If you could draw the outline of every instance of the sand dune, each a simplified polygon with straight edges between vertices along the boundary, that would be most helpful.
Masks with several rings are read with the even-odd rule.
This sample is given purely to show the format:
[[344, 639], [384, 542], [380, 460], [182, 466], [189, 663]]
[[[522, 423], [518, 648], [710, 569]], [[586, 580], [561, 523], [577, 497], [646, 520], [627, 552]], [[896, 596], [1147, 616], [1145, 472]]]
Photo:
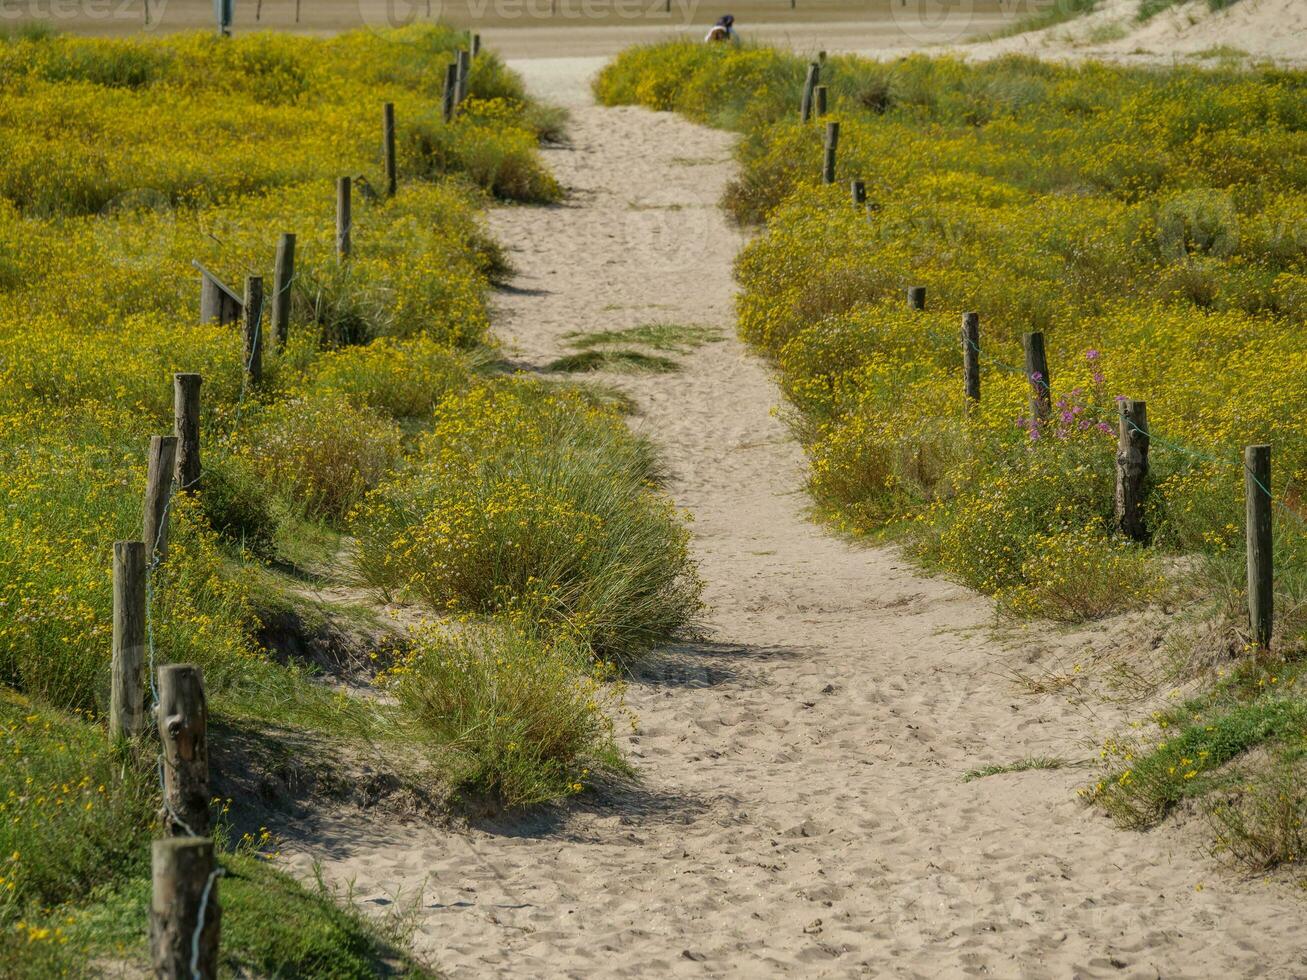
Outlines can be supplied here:
[[[561, 812], [454, 829], [396, 824], [345, 813], [281, 829], [297, 867], [319, 858], [332, 881], [352, 880], [365, 908], [416, 895], [417, 945], [452, 977], [778, 976], [1289, 977], [1307, 974], [1300, 901], [1282, 888], [1228, 879], [1173, 824], [1148, 834], [1125, 833], [1075, 801], [1088, 770], [1031, 771], [962, 782], [966, 769], [1040, 754], [1081, 760], [1126, 716], [1107, 706], [1088, 713], [1061, 697], [1037, 699], [1016, 693], [1003, 670], [1050, 663], [1083, 638], [1034, 633], [1011, 647], [993, 639], [989, 603], [944, 581], [921, 577], [891, 549], [853, 546], [806, 519], [801, 452], [771, 410], [779, 398], [764, 366], [731, 338], [686, 355], [680, 374], [612, 376], [640, 407], [632, 423], [660, 443], [670, 464], [672, 493], [695, 517], [695, 548], [708, 584], [711, 639], [658, 651], [631, 687], [640, 725], [626, 745], [643, 778], [635, 787], [596, 794]], [[733, 336], [731, 261], [741, 242], [715, 205], [731, 168], [730, 137], [664, 114], [591, 107], [583, 86], [590, 62], [546, 60], [520, 63], [534, 91], [574, 103], [573, 144], [547, 153], [571, 196], [558, 208], [499, 208], [491, 222], [521, 273], [499, 301], [498, 333], [521, 362], [538, 366], [565, 350], [564, 333], [653, 322], [712, 323]]]

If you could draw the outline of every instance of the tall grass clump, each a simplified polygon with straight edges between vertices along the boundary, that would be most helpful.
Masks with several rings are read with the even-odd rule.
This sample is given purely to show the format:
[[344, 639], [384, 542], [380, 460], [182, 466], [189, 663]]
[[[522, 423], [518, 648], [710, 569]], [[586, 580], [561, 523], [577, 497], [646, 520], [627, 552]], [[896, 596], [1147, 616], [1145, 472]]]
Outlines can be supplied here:
[[528, 626], [539, 623], [590, 646], [603, 659], [638, 656], [651, 645], [695, 624], [700, 586], [688, 553], [688, 533], [683, 520], [653, 486], [654, 465], [648, 446], [631, 435], [615, 411], [596, 406], [576, 392], [516, 379], [479, 385], [443, 402], [411, 465], [366, 498], [354, 519], [361, 573], [372, 586], [413, 595], [438, 610], [505, 615]]
[[622, 686], [612, 683], [605, 665], [594, 665], [590, 649], [565, 636], [546, 640], [511, 625], [479, 629], [427, 628], [417, 634], [411, 651], [382, 678], [387, 690], [453, 755], [453, 780], [464, 789], [493, 796], [510, 806], [521, 806], [562, 798], [580, 792], [596, 775], [626, 770], [612, 741], [614, 720], [622, 713]]

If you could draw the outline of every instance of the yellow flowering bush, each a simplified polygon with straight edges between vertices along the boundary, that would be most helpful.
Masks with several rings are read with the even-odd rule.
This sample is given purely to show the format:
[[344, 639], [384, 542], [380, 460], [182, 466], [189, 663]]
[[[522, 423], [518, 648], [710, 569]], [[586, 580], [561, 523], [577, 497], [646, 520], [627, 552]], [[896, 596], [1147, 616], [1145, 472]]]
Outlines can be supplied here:
[[383, 480], [400, 456], [400, 431], [394, 421], [338, 392], [328, 391], [309, 396], [287, 399], [272, 406], [250, 428], [247, 447], [242, 447], [268, 484], [277, 486], [310, 517], [342, 518], [363, 495]]
[[364, 346], [347, 347], [325, 353], [315, 362], [310, 388], [315, 391], [341, 392], [358, 405], [374, 408], [396, 419], [428, 417], [444, 397], [468, 384], [471, 369], [468, 358], [426, 337], [419, 336], [408, 340], [381, 339]]
[[[111, 626], [111, 544], [118, 539], [139, 539], [146, 435], [139, 424], [105, 405], [87, 411], [0, 416], [0, 460], [5, 475], [0, 537], [0, 682], [56, 705], [105, 713]], [[171, 660], [204, 665], [213, 691], [240, 677], [255, 656], [242, 626], [250, 614], [242, 585], [224, 575], [221, 555], [193, 500], [179, 499], [171, 510], [170, 559], [156, 584], [155, 641]]]
[[352, 521], [358, 540], [358, 565], [366, 580], [383, 589], [408, 592], [440, 610], [506, 614], [533, 630], [537, 622], [589, 644], [603, 658], [637, 655], [662, 638], [693, 625], [698, 613], [700, 585], [688, 552], [688, 531], [672, 506], [651, 484], [653, 469], [647, 445], [632, 436], [615, 410], [592, 404], [576, 392], [508, 378], [444, 399], [412, 463], [367, 498]]
[[444, 26], [414, 25], [382, 34], [364, 29], [324, 39], [286, 34], [245, 34], [224, 40], [207, 31], [138, 39], [94, 39], [59, 36], [0, 42], [0, 82], [8, 95], [0, 111], [0, 139], [8, 149], [0, 169], [0, 193], [30, 214], [96, 214], [133, 193], [147, 192], [175, 205], [202, 205], [268, 188], [347, 174], [365, 174], [379, 187], [380, 105], [394, 102], [401, 177], [464, 172], [488, 191], [525, 200], [553, 200], [558, 186], [539, 163], [522, 85], [489, 51], [477, 59], [468, 87], [474, 98], [500, 99], [514, 107], [494, 128], [481, 127], [467, 139], [454, 132], [469, 125], [461, 120], [447, 126], [439, 116], [444, 69], [465, 36]]

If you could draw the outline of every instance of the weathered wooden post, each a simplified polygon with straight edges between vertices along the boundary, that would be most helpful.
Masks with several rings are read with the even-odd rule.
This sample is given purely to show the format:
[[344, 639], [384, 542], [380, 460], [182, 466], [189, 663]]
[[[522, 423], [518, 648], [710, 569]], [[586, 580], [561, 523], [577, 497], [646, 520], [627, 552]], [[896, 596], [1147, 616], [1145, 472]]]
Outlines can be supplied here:
[[178, 441], [177, 436], [152, 436], [150, 442], [144, 503], [143, 532], [147, 563], [155, 564], [160, 563], [166, 558], [168, 533], [168, 507], [172, 491]]
[[456, 62], [452, 62], [446, 66], [442, 106], [444, 122], [448, 124], [452, 121], [455, 112], [458, 81], [458, 67]]
[[1144, 503], [1149, 464], [1149, 434], [1145, 401], [1125, 399], [1120, 404], [1120, 415], [1118, 423], [1118, 448], [1116, 463], [1115, 519], [1118, 531], [1134, 540], [1144, 542], [1148, 537], [1144, 517]]
[[924, 311], [926, 306], [926, 286], [910, 286], [907, 291], [907, 302], [910, 309], [916, 311]]
[[274, 273], [274, 290], [271, 309], [271, 322], [278, 347], [283, 350], [288, 342], [289, 324], [292, 302], [292, 285], [295, 273], [295, 253], [296, 237], [294, 233], [281, 233], [276, 249]]
[[146, 640], [146, 552], [144, 543], [137, 541], [116, 541], [113, 546], [112, 582], [113, 586], [111, 683], [109, 718], [109, 732], [115, 736], [135, 737], [145, 729], [143, 668]]
[[218, 874], [213, 841], [206, 837], [170, 837], [153, 841], [152, 850], [152, 893], [149, 928], [152, 960], [155, 976], [161, 980], [216, 980], [217, 972], [221, 914], [218, 897]]
[[456, 102], [460, 105], [467, 98], [470, 66], [470, 56], [466, 50], [457, 51], [456, 62], [458, 75], [457, 84]]
[[1273, 561], [1271, 471], [1271, 447], [1267, 445], [1246, 446], [1244, 453], [1245, 478], [1247, 577], [1249, 619], [1253, 642], [1262, 650], [1269, 649], [1272, 638], [1273, 616]]
[[855, 207], [862, 207], [866, 202], [866, 190], [864, 180], [852, 180], [850, 186], [852, 202]]
[[963, 314], [962, 333], [964, 388], [966, 396], [972, 404], [980, 402], [979, 331], [979, 314], [975, 312], [968, 312]]
[[201, 274], [200, 321], [205, 324], [215, 322], [221, 325], [237, 322], [240, 317], [241, 307], [241, 299], [215, 275], [197, 260], [192, 260], [192, 264]]
[[1044, 338], [1042, 332], [1032, 332], [1023, 334], [1023, 345], [1025, 356], [1025, 372], [1031, 386], [1030, 406], [1033, 418], [1041, 420], [1048, 418], [1051, 412], [1051, 383], [1045, 350]]
[[817, 118], [821, 118], [827, 114], [828, 100], [828, 87], [824, 85], [819, 85], [814, 89], [815, 97], [815, 114]]
[[833, 184], [835, 180], [836, 157], [839, 135], [840, 123], [832, 121], [826, 124], [824, 151], [823, 176], [823, 184]]
[[174, 377], [174, 435], [177, 441], [174, 474], [174, 482], [178, 491], [194, 490], [198, 485], [201, 472], [200, 449], [200, 392], [202, 381], [201, 375], [193, 373], [176, 373]]
[[247, 276], [245, 282], [244, 311], [242, 331], [245, 379], [248, 385], [256, 386], [262, 382], [262, 353], [261, 318], [263, 303], [263, 281], [261, 276]]
[[471, 58], [475, 59], [479, 54], [481, 46], [481, 39], [480, 34], [471, 34], [470, 53]]
[[201, 667], [189, 664], [171, 664], [158, 668], [158, 701], [156, 721], [162, 748], [163, 766], [163, 809], [161, 815], [165, 832], [171, 836], [192, 835], [205, 836], [209, 831], [209, 759], [207, 745], [207, 706]]
[[801, 121], [805, 123], [810, 120], [812, 113], [814, 93], [819, 77], [819, 66], [815, 61], [809, 64], [802, 92], [800, 109]]
[[338, 260], [343, 262], [348, 259], [351, 249], [351, 178], [347, 176], [337, 178], [336, 211], [336, 248]]
[[388, 102], [383, 104], [383, 144], [384, 164], [387, 195], [393, 197], [397, 189], [397, 180], [394, 103]]

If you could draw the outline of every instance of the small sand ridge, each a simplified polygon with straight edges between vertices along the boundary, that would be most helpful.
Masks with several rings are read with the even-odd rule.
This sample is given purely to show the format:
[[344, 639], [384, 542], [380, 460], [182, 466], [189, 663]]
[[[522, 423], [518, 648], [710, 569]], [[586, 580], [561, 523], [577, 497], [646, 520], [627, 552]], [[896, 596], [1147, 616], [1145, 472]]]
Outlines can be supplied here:
[[843, 543], [806, 518], [802, 453], [771, 410], [779, 398], [765, 367], [733, 338], [731, 261], [742, 241], [715, 205], [732, 171], [730, 137], [666, 114], [593, 107], [585, 86], [594, 61], [536, 60], [516, 64], [537, 94], [573, 104], [572, 145], [546, 152], [570, 196], [557, 208], [498, 208], [491, 221], [521, 273], [499, 300], [498, 335], [522, 366], [538, 366], [567, 351], [565, 333], [661, 322], [716, 324], [727, 338], [683, 357], [680, 373], [608, 376], [639, 405], [632, 424], [659, 442], [669, 463], [671, 493], [695, 518], [695, 547], [708, 588], [710, 640], [659, 650], [631, 687], [641, 726], [627, 746], [643, 781], [614, 798], [579, 801], [560, 813], [457, 830], [339, 817], [282, 829], [296, 867], [318, 857], [332, 882], [351, 881], [365, 909], [422, 890], [415, 943], [450, 977], [740, 976], [1287, 977], [1307, 974], [1300, 904], [1278, 886], [1231, 880], [1174, 827], [1143, 834], [1122, 832], [1074, 799], [1088, 770], [1032, 771], [961, 782], [967, 769], [1042, 754], [1084, 759], [1090, 741], [1121, 722], [1123, 714], [1089, 715], [1056, 696], [1038, 700], [1015, 692], [1002, 669], [1048, 655], [1045, 645], [1008, 649], [991, 637], [989, 604], [956, 586], [915, 573], [894, 550]]

